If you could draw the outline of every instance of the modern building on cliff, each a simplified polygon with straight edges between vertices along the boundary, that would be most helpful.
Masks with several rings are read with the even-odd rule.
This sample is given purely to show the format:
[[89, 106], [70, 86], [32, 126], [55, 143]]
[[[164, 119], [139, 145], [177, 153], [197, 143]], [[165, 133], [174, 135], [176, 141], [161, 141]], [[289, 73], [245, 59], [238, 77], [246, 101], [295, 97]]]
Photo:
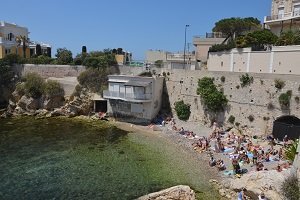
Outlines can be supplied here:
[[133, 76], [113, 75], [109, 75], [108, 78], [109, 85], [108, 90], [103, 91], [103, 98], [108, 100], [107, 103], [107, 111], [108, 115], [118, 117], [122, 117], [126, 119], [132, 119], [137, 122], [148, 122], [157, 116], [161, 106], [162, 100], [163, 81], [163, 77], [147, 77]]
[[[22, 57], [24, 57], [28, 58], [35, 54], [36, 54], [45, 55], [51, 57], [51, 46], [48, 44], [34, 42], [30, 41], [28, 28], [19, 26], [13, 23], [9, 23], [2, 21], [0, 21], [0, 58], [2, 58], [9, 54], [16, 54]], [[24, 46], [25, 44], [25, 48], [23, 48]]]
[[300, 0], [272, 0], [271, 15], [272, 16], [266, 16], [264, 19], [264, 23], [265, 27], [270, 28], [271, 31], [277, 35], [280, 35], [281, 32], [289, 30], [298, 30], [300, 27]]

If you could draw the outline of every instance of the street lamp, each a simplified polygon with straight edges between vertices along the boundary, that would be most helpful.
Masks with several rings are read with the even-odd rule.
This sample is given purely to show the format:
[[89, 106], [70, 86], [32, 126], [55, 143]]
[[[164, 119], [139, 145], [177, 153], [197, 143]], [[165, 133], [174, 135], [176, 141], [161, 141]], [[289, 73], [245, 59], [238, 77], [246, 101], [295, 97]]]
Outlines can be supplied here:
[[189, 25], [185, 25], [185, 35], [184, 48], [184, 70], [185, 68], [185, 59], [186, 45], [186, 35], [187, 27], [191, 26]]

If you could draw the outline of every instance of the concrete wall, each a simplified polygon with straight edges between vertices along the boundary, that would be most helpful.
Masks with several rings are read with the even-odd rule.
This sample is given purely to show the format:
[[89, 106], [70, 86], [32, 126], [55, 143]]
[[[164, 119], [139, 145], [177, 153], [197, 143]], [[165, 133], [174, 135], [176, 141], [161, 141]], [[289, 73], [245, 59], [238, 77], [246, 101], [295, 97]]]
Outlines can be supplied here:
[[14, 66], [14, 69], [16, 73], [20, 75], [24, 75], [28, 73], [32, 73], [34, 72], [39, 74], [40, 75], [44, 78], [54, 77], [56, 78], [71, 77], [75, 77], [79, 76], [80, 73], [86, 70], [84, 66], [80, 66], [62, 65], [39, 65], [29, 64], [25, 64], [23, 65], [18, 65]]
[[162, 102], [162, 100], [163, 84], [164, 78], [162, 77], [155, 77], [155, 80], [153, 86], [153, 93], [152, 91], [153, 96], [153, 100], [151, 104], [151, 107], [147, 108], [148, 109], [153, 110], [151, 114], [151, 119], [155, 118], [160, 110]]
[[145, 61], [148, 63], [155, 63], [155, 61], [159, 60], [166, 61], [167, 53], [166, 51], [157, 50], [153, 51], [155, 50], [150, 50], [146, 51], [146, 57]]
[[[290, 114], [300, 117], [300, 105], [295, 101], [295, 97], [300, 95], [298, 88], [300, 85], [300, 76], [292, 75], [260, 74], [250, 74], [254, 79], [254, 83], [249, 86], [242, 88], [240, 85], [240, 76], [245, 73], [217, 72], [199, 71], [177, 70], [172, 70], [167, 78], [167, 88], [170, 100], [170, 104], [173, 109], [174, 114], [174, 103], [181, 100], [191, 105], [191, 115], [189, 121], [195, 121], [204, 124], [210, 125], [212, 119], [215, 118], [218, 122], [222, 122], [226, 123], [230, 115], [235, 116], [235, 121], [240, 123], [241, 126], [246, 125], [250, 128], [253, 134], [262, 134], [271, 133], [274, 120], [280, 116]], [[210, 113], [204, 108], [199, 95], [196, 94], [198, 82], [199, 79], [206, 76], [215, 78], [215, 84], [222, 88], [229, 101], [229, 106], [225, 112], [221, 112], [215, 116]], [[290, 110], [282, 110], [278, 100], [280, 94], [288, 90], [292, 90], [292, 94]], [[286, 86], [281, 90], [276, 89], [274, 85], [274, 79], [280, 79], [285, 81]], [[254, 121], [250, 122], [248, 118], [251, 114], [254, 116]], [[220, 76], [225, 76], [225, 81], [223, 84], [220, 80]], [[270, 102], [274, 107], [273, 109], [267, 108]]]
[[294, 46], [283, 46], [273, 47], [271, 51], [253, 51], [249, 48], [239, 49], [234, 49], [230, 51], [222, 52], [213, 52], [209, 53], [209, 58], [207, 66], [209, 71], [245, 72], [260, 73], [286, 74], [291, 74], [300, 75], [300, 64], [299, 60], [300, 54], [300, 48], [299, 44]]

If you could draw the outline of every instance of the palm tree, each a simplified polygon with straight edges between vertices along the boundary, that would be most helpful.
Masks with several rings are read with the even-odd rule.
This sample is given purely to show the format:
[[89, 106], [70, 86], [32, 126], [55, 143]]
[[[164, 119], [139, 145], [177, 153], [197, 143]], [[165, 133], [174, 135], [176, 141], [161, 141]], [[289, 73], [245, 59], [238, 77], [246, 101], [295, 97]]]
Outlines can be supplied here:
[[28, 47], [30, 39], [25, 36], [19, 35], [21, 36], [17, 36], [16, 39], [16, 41], [19, 47], [20, 46], [22, 45], [23, 53], [23, 57], [26, 58], [26, 48]]

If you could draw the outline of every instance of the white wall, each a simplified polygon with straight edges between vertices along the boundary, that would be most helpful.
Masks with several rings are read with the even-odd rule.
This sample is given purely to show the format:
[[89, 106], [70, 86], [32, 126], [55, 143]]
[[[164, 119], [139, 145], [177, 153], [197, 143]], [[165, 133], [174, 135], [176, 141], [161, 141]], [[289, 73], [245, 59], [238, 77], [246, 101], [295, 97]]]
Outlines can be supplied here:
[[249, 48], [239, 49], [232, 49], [231, 51], [217, 52], [213, 52], [209, 53], [209, 57], [207, 66], [209, 71], [218, 71], [241, 72], [263, 73], [284, 74], [291, 74], [300, 75], [300, 45], [296, 45], [292, 46], [285, 46], [273, 47], [271, 51], [253, 51]]

